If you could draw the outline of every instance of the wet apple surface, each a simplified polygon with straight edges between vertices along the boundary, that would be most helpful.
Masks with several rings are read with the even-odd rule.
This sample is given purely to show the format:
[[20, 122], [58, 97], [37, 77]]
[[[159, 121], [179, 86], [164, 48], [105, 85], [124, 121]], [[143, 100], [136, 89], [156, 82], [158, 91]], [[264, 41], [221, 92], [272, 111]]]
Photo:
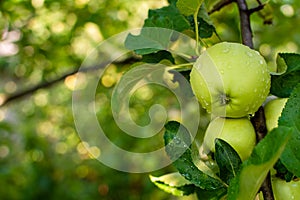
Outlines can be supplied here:
[[270, 87], [270, 77], [265, 60], [257, 51], [253, 50], [246, 46], [237, 43], [221, 42], [209, 48], [201, 54], [194, 65], [190, 75], [190, 80], [193, 91], [195, 95], [201, 104], [208, 112], [218, 116], [236, 118], [238, 118], [254, 114], [264, 101], [269, 93]]

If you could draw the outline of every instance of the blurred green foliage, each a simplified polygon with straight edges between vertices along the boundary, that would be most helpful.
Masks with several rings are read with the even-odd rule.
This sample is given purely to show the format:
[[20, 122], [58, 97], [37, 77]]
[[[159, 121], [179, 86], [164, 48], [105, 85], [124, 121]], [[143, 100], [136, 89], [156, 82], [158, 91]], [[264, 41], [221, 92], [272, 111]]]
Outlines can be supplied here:
[[[72, 112], [72, 94], [74, 78], [74, 74], [49, 88], [41, 89], [25, 97], [0, 108], [0, 199], [6, 200], [33, 199], [131, 199], [177, 199], [157, 189], [150, 181], [147, 174], [131, 174], [120, 172], [105, 166], [90, 156], [76, 132]], [[67, 72], [78, 68], [90, 50], [97, 46], [100, 42], [113, 35], [125, 30], [142, 27], [149, 8], [155, 9], [167, 5], [167, 1], [155, 0], [141, 0], [137, 1], [129, 0], [76, 0], [72, 1], [36, 0], [27, 1], [17, 0], [0, 1], [0, 29], [1, 33], [0, 48], [0, 103], [3, 99], [3, 95], [9, 95], [40, 83], [54, 79]], [[299, 52], [300, 38], [300, 2], [295, 0], [270, 0], [270, 14], [263, 15], [256, 13], [251, 17], [254, 34], [255, 47], [272, 63], [277, 52]], [[120, 146], [131, 151], [142, 152], [154, 147], [160, 147], [163, 142], [161, 133], [151, 141], [134, 140], [123, 135], [113, 121], [109, 104], [113, 86], [119, 79], [123, 72], [129, 65], [123, 66], [115, 65], [108, 70], [102, 79], [96, 97], [97, 114], [100, 122], [113, 141]], [[177, 116], [176, 102], [165, 89], [148, 87], [142, 91], [143, 95], [136, 94], [136, 98], [131, 99], [133, 117], [140, 125], [147, 124], [149, 119], [145, 115], [152, 104], [157, 103], [174, 106], [172, 113]], [[236, 5], [232, 4], [218, 12], [211, 14], [212, 21], [220, 38], [227, 41], [240, 41], [239, 30], [239, 20]], [[172, 170], [171, 166], [154, 173], [160, 175]], [[272, 15], [272, 25], [264, 25], [264, 20]], [[220, 41], [216, 36], [205, 41], [209, 44]], [[160, 99], [153, 98], [159, 93]], [[95, 149], [91, 151], [102, 151]]]

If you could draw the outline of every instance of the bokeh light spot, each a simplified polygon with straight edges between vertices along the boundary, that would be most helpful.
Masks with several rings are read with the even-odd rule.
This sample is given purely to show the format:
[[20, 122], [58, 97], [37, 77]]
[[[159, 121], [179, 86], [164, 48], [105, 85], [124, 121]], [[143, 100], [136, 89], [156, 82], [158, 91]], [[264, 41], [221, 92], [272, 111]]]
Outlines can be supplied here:
[[295, 12], [293, 7], [289, 4], [285, 4], [281, 6], [280, 9], [280, 10], [283, 14], [284, 15], [287, 17], [291, 17], [293, 16]]
[[8, 147], [5, 145], [1, 145], [0, 148], [0, 158], [4, 158], [8, 156], [10, 151]]

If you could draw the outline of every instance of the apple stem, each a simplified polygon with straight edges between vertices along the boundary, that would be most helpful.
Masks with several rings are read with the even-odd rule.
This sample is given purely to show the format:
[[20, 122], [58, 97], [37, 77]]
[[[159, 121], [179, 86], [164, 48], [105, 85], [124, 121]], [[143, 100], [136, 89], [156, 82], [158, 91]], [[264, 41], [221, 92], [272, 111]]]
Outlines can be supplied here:
[[229, 104], [230, 100], [230, 98], [227, 98], [229, 97], [225, 94], [221, 94], [220, 97], [220, 103], [221, 105], [225, 105]]

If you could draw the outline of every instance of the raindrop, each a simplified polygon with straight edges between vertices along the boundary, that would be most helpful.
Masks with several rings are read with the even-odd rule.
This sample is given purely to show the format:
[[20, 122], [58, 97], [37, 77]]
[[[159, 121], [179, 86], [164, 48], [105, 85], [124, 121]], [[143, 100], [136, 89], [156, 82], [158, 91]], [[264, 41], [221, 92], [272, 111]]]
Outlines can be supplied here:
[[177, 145], [181, 143], [180, 139], [176, 137], [173, 138], [175, 144], [177, 144]]
[[260, 64], [262, 65], [263, 64], [263, 60], [260, 60]]
[[196, 169], [195, 168], [195, 166], [191, 165], [190, 168], [192, 170]]
[[250, 52], [246, 52], [246, 53], [249, 57], [253, 57], [253, 54]]
[[223, 74], [224, 74], [224, 70], [220, 70], [220, 73]]
[[183, 173], [185, 174], [181, 174], [187, 179], [190, 180], [191, 179], [191, 175], [187, 173]]
[[229, 52], [229, 48], [226, 48], [221, 51], [224, 53], [228, 53]]
[[257, 88], [255, 88], [254, 90], [255, 94], [257, 92]]

